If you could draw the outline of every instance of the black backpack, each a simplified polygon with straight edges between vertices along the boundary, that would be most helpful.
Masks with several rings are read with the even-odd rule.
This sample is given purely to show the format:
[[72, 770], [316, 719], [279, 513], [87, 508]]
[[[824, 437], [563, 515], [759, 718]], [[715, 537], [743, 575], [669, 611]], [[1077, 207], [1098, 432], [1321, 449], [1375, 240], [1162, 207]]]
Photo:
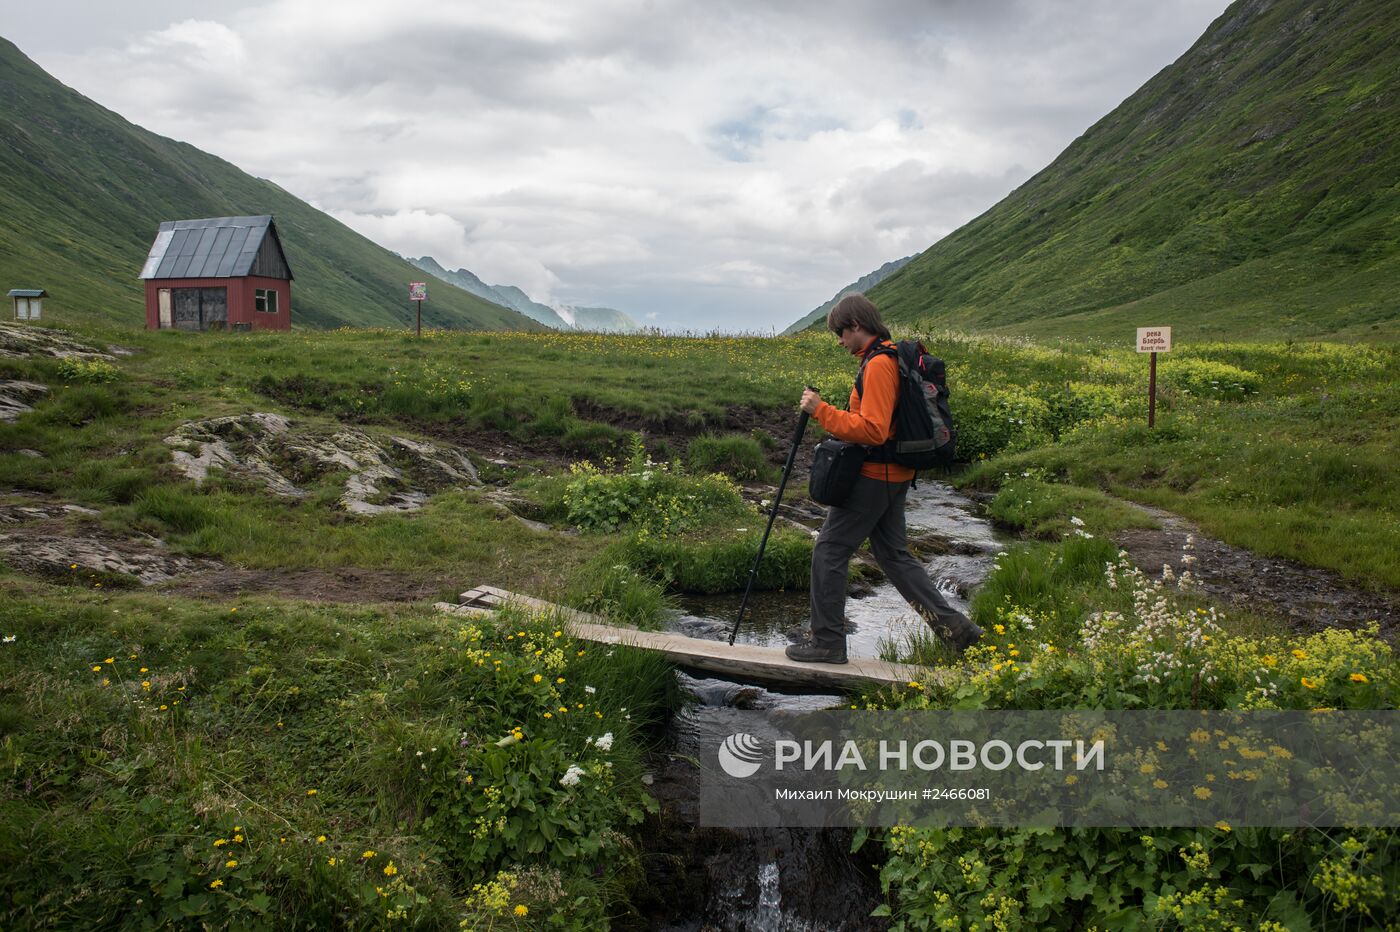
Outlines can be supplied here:
[[863, 361], [855, 383], [856, 392], [863, 397], [863, 375], [865, 364], [877, 355], [895, 355], [898, 364], [900, 389], [893, 416], [894, 439], [870, 451], [866, 461], [892, 463], [917, 470], [953, 463], [956, 435], [949, 405], [945, 361], [930, 355], [920, 340], [901, 340], [893, 348], [878, 343]]

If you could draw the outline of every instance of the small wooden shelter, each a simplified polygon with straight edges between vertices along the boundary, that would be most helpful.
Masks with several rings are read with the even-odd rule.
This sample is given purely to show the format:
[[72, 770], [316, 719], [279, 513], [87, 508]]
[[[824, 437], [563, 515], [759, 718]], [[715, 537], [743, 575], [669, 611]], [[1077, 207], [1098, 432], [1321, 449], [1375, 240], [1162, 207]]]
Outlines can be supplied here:
[[215, 330], [290, 329], [290, 284], [293, 277], [271, 215], [163, 221], [139, 277], [145, 281], [147, 329]]
[[7, 295], [12, 298], [14, 306], [14, 320], [41, 320], [42, 304], [42, 299], [48, 297], [47, 292], [42, 289], [11, 289]]

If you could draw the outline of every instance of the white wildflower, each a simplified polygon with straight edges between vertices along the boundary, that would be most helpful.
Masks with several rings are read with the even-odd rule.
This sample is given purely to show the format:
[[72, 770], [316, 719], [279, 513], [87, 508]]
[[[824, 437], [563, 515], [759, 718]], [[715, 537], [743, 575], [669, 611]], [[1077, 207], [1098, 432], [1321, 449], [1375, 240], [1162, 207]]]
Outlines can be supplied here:
[[12, 643], [16, 641], [16, 636], [14, 635], [3, 636], [3, 643]]
[[1077, 527], [1081, 527], [1085, 526], [1085, 522], [1077, 516], [1073, 516], [1069, 519], [1071, 524]]
[[562, 786], [569, 787], [577, 785], [584, 774], [584, 770], [577, 765], [571, 765], [559, 781]]
[[612, 732], [607, 732], [596, 740], [595, 745], [598, 749], [605, 752], [610, 750], [612, 746], [614, 738]]
[[591, 695], [597, 692], [596, 688], [590, 685], [585, 685], [584, 690], [586, 693]]

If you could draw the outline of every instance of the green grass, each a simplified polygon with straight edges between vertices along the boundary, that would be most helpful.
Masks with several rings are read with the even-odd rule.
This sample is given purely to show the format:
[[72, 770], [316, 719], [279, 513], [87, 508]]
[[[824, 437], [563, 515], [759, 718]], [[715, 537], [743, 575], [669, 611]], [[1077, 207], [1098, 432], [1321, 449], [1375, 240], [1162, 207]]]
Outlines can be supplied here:
[[[0, 654], [0, 860], [6, 862], [0, 911], [7, 926], [127, 927], [198, 922], [253, 928], [285, 928], [289, 924], [379, 928], [394, 908], [414, 927], [439, 927], [481, 913], [461, 905], [471, 886], [508, 867], [519, 873], [532, 866], [570, 896], [543, 903], [522, 885], [512, 900], [585, 926], [619, 907], [620, 883], [636, 881], [636, 851], [612, 831], [637, 823], [643, 804], [638, 778], [646, 726], [663, 720], [674, 697], [666, 664], [622, 647], [606, 652], [552, 636], [556, 621], [518, 616], [472, 640], [425, 608], [344, 608], [255, 599], [207, 605], [149, 594], [38, 587], [2, 576], [7, 642]], [[470, 827], [497, 812], [513, 815], [517, 828], [478, 846]], [[557, 780], [574, 760], [589, 770], [579, 790], [567, 790]], [[590, 750], [584, 739], [611, 731], [617, 742], [607, 754]], [[488, 812], [473, 801], [489, 788], [505, 793]], [[525, 646], [529, 640], [549, 648], [541, 659]], [[515, 728], [524, 740], [496, 747]], [[478, 660], [483, 649], [505, 664]]]
[[[666, 669], [629, 653], [563, 652], [549, 671], [553, 625], [528, 621], [458, 639], [459, 624], [420, 606], [330, 607], [260, 598], [198, 603], [108, 578], [42, 580], [0, 574], [9, 643], [0, 647], [0, 857], [8, 864], [4, 923], [115, 926], [125, 923], [270, 926], [278, 919], [373, 928], [401, 908], [409, 925], [512, 924], [493, 904], [589, 929], [626, 914], [628, 892], [642, 877], [632, 835], [647, 804], [635, 788], [646, 723], [664, 716], [673, 699]], [[742, 588], [765, 520], [707, 460], [647, 462], [723, 428], [737, 407], [766, 416], [780, 434], [806, 382], [844, 399], [853, 365], [830, 338], [673, 340], [636, 336], [431, 333], [420, 341], [380, 330], [310, 334], [134, 334], [112, 377], [41, 359], [0, 360], [0, 377], [40, 380], [53, 388], [33, 413], [0, 428], [0, 484], [94, 507], [107, 534], [156, 534], [177, 552], [265, 570], [365, 568], [439, 580], [443, 597], [477, 583], [494, 584], [648, 627], [680, 591], [717, 592]], [[1219, 344], [1185, 348], [1163, 365], [1158, 429], [1143, 425], [1143, 360], [1130, 352], [942, 332], [924, 335], [948, 359], [961, 447], [975, 461], [958, 481], [995, 492], [992, 514], [1035, 540], [1009, 550], [973, 601], [973, 613], [1006, 657], [1044, 642], [1072, 646], [1093, 613], [1132, 607], [1104, 576], [1111, 531], [1144, 522], [1121, 498], [1167, 504], [1232, 542], [1343, 570], [1364, 585], [1392, 584], [1397, 492], [1385, 455], [1396, 444], [1400, 355], [1388, 347]], [[176, 477], [163, 438], [191, 419], [272, 409], [322, 431], [344, 422], [377, 437], [404, 435], [462, 443], [523, 514], [550, 527], [531, 531], [474, 489], [440, 490], [420, 512], [356, 519], [337, 509], [343, 473], [307, 479], [308, 497], [286, 502], [218, 473], [201, 488]], [[577, 751], [579, 711], [617, 735], [614, 785], [566, 805], [584, 805], [570, 826], [543, 819], [563, 805], [559, 777]], [[1104, 684], [1073, 666], [1025, 685], [998, 673], [996, 702], [1040, 707], [1054, 702], [1167, 702], [1127, 683]], [[1375, 689], [1393, 688], [1362, 637], [1307, 646], [1321, 666], [1290, 669], [1289, 689], [1326, 671], [1327, 702], [1349, 700], [1346, 669], [1376, 671]], [[805, 585], [811, 538], [783, 528], [770, 539], [758, 585], [786, 588]], [[599, 466], [569, 470], [561, 439], [572, 431], [598, 440]], [[1261, 618], [1229, 616], [1224, 633], [1269, 639], [1278, 628]], [[890, 859], [896, 902], [918, 908], [917, 881], [898, 878], [902, 855]], [[543, 360], [571, 364], [573, 380], [531, 380]], [[973, 676], [925, 641], [912, 654]], [[1208, 601], [1180, 593], [1182, 612], [1210, 611]], [[865, 698], [866, 703], [906, 702], [919, 689]], [[1272, 531], [1274, 518], [1309, 528], [1306, 535]], [[1289, 863], [1316, 864], [1322, 854], [1289, 850]], [[244, 834], [240, 857], [212, 843]], [[511, 794], [509, 803], [476, 791], [482, 781]], [[748, 455], [762, 442], [753, 436], [731, 444]], [[131, 668], [152, 673], [149, 699]], [[520, 725], [526, 740], [496, 746]], [[1079, 517], [1092, 539], [1070, 536]]]

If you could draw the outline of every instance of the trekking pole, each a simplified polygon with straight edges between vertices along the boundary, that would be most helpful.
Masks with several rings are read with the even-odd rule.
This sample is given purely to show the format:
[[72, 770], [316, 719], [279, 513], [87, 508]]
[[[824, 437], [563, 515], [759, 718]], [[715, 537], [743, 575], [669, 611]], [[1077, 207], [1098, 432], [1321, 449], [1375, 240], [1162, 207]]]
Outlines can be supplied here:
[[[810, 416], [807, 411], [802, 411], [796, 429], [791, 446], [764, 533], [755, 559], [750, 571], [743, 599], [735, 622], [728, 640], [729, 645], [733, 646], [742, 621], [749, 596], [787, 483], [795, 462], [796, 456]], [[810, 385], [806, 387], [813, 392], [818, 390]]]

